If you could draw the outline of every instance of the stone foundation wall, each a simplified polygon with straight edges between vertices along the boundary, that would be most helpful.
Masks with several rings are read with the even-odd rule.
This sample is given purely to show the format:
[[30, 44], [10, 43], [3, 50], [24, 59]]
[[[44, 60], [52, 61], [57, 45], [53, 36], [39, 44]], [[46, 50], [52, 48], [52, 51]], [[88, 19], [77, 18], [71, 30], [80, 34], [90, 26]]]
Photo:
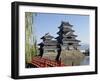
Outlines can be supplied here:
[[[83, 60], [85, 56], [78, 50], [62, 50], [60, 57], [62, 62], [66, 65], [70, 66], [74, 65], [72, 66], [80, 65], [80, 64]], [[57, 55], [57, 53], [55, 53], [49, 52], [51, 53], [44, 54], [43, 57], [53, 60], [55, 60], [55, 59]]]
[[66, 65], [70, 65], [68, 66], [72, 65], [70, 66], [80, 65], [81, 61], [83, 60], [85, 56], [78, 50], [68, 50], [70, 51], [66, 50], [63, 50], [60, 57], [61, 57], [61, 61]]

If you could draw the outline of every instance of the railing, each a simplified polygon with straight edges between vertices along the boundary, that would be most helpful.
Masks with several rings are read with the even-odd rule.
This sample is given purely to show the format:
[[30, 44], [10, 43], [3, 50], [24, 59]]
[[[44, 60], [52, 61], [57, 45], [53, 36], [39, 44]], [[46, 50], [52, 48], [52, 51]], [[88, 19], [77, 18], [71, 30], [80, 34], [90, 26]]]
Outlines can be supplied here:
[[47, 58], [35, 57], [33, 57], [32, 62], [33, 65], [37, 67], [56, 67], [65, 66], [61, 61], [60, 59], [60, 61], [56, 61], [50, 60]]

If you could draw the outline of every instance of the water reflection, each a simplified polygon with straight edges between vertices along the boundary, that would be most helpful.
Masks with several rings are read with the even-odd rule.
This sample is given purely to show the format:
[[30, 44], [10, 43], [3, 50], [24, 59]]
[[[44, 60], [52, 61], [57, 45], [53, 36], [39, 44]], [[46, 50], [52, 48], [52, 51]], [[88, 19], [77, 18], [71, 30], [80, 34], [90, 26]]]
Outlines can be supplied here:
[[85, 56], [84, 60], [82, 61], [80, 65], [89, 65], [90, 58], [88, 57], [90, 56]]

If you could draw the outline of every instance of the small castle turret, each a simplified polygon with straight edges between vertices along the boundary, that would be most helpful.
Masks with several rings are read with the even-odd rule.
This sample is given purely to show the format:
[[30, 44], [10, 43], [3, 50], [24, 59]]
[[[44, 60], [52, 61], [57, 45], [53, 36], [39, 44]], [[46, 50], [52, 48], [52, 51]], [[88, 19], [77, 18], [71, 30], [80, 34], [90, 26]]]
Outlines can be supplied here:
[[57, 41], [52, 39], [55, 38], [48, 33], [47, 33], [42, 37], [40, 38], [43, 40], [44, 48], [43, 46], [44, 50], [44, 53], [49, 52], [56, 52]]

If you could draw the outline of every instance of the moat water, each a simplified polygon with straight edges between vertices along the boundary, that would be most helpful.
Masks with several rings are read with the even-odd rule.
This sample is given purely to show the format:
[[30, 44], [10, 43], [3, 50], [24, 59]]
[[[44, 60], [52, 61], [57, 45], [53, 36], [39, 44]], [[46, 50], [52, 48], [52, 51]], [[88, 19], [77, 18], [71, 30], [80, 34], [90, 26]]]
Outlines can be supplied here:
[[84, 60], [81, 62], [81, 65], [89, 65], [90, 60], [89, 56], [85, 56]]

